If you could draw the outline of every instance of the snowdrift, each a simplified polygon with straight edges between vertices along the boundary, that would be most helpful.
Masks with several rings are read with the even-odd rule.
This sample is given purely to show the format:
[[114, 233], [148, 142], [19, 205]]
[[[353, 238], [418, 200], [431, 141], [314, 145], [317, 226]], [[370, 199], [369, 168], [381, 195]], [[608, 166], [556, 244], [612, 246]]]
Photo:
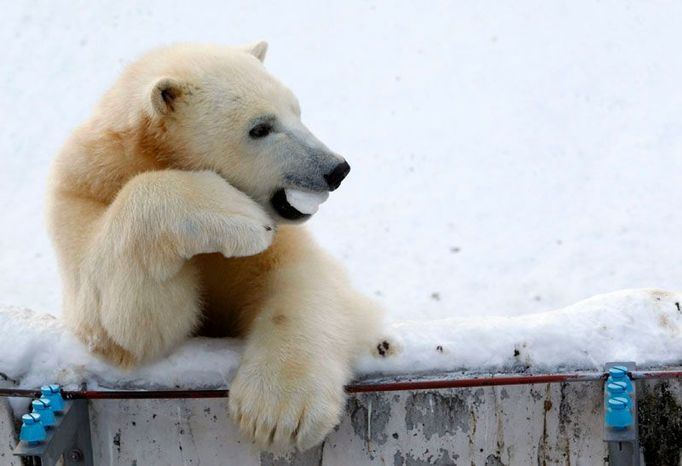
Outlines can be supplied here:
[[[507, 317], [458, 318], [429, 321], [402, 321], [389, 324], [386, 340], [395, 350], [382, 357], [368, 349], [367, 354], [357, 364], [357, 377], [382, 374], [406, 374], [447, 371], [483, 372], [555, 372], [584, 369], [601, 371], [605, 362], [617, 360], [633, 360], [640, 368], [676, 364], [682, 359], [682, 293], [651, 289], [638, 289], [600, 295], [565, 308], [542, 313]], [[242, 345], [239, 340], [199, 338], [190, 339], [165, 358], [134, 371], [124, 371], [106, 364], [89, 353], [86, 347], [73, 337], [58, 318], [24, 309], [0, 307], [0, 371], [6, 385], [28, 388], [56, 382], [68, 387], [86, 383], [89, 388], [215, 388], [228, 386], [238, 366]]]

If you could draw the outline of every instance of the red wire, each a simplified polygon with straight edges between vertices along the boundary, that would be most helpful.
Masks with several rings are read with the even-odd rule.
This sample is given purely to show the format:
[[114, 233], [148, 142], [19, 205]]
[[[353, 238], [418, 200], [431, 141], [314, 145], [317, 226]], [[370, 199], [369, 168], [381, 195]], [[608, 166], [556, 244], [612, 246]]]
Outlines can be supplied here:
[[[359, 382], [348, 385], [345, 390], [349, 393], [357, 393], [446, 389], [510, 385], [522, 385], [552, 383], [590, 382], [604, 380], [608, 377], [606, 373], [594, 372], [592, 373], [582, 373], [498, 376], [485, 376], [470, 378], [423, 379], [419, 380], [363, 382]], [[88, 390], [63, 391], [64, 399], [168, 399], [191, 398], [224, 398], [229, 396], [229, 389], [209, 389], [205, 390]], [[647, 379], [682, 378], [682, 371], [634, 371], [630, 374], [634, 380]], [[40, 395], [39, 390], [25, 389], [0, 388], [0, 396], [21, 397], [36, 397]]]

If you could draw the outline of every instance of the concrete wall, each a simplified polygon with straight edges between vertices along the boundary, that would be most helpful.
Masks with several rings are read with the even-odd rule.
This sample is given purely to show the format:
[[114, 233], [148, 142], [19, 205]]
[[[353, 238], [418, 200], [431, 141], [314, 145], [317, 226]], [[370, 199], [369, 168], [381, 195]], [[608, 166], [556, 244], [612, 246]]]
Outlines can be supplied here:
[[[386, 392], [351, 396], [342, 422], [321, 446], [305, 453], [281, 457], [255, 451], [252, 446], [242, 441], [227, 418], [227, 399], [161, 400], [100, 400], [91, 402], [91, 422], [96, 464], [101, 465], [298, 465], [479, 465], [483, 466], [518, 465], [592, 465], [607, 464], [607, 452], [602, 439], [602, 388], [599, 382], [570, 383], [392, 393]], [[680, 464], [679, 457], [682, 441], [681, 381], [671, 380], [638, 382], [643, 459], [650, 465]], [[11, 425], [5, 412], [0, 428], [3, 439], [0, 455], [5, 454], [13, 442], [7, 428]]]

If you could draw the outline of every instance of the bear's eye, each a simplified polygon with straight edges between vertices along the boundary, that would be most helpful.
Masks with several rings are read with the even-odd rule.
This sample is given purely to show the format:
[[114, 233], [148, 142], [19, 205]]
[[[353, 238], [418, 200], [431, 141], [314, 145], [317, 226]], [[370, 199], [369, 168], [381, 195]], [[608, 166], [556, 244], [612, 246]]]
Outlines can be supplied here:
[[250, 138], [257, 139], [265, 137], [269, 135], [273, 129], [271, 123], [260, 123], [253, 127], [249, 132]]

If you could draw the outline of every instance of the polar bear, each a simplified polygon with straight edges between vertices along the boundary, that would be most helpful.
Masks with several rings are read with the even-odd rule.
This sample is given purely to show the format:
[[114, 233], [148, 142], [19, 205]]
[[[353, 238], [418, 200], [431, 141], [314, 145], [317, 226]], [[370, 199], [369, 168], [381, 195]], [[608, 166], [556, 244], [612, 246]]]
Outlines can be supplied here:
[[326, 147], [301, 123], [299, 103], [293, 93], [265, 70], [266, 42], [237, 47], [184, 44], [157, 49], [128, 66], [85, 123], [74, 131], [56, 158], [48, 185], [48, 226], [58, 257], [64, 290], [63, 317], [76, 334], [95, 353], [120, 366], [134, 366], [166, 354], [192, 334], [246, 337], [245, 353], [230, 389], [229, 410], [242, 432], [260, 446], [274, 450], [310, 447], [321, 441], [337, 422], [344, 405], [344, 386], [350, 379], [354, 357], [377, 340], [382, 311], [369, 299], [353, 290], [342, 268], [315, 244], [301, 224], [328, 192], [337, 188], [350, 169], [346, 160]]

